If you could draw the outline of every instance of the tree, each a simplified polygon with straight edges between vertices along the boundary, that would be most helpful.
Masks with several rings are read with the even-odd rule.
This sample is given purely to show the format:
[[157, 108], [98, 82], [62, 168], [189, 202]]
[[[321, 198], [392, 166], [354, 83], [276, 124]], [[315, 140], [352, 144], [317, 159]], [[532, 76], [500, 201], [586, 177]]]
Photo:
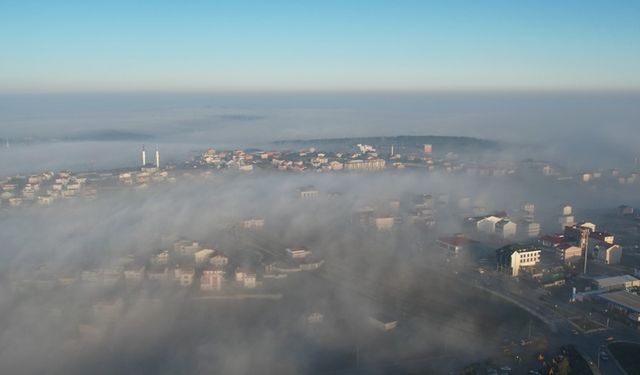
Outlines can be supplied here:
[[558, 366], [558, 374], [561, 375], [568, 375], [570, 372], [570, 365], [567, 357], [564, 357]]

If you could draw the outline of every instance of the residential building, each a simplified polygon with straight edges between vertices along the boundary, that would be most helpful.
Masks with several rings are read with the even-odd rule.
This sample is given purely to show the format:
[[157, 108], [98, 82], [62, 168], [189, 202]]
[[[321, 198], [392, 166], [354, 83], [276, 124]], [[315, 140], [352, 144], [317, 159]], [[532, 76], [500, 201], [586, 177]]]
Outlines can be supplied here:
[[476, 225], [477, 230], [479, 233], [490, 234], [494, 234], [496, 230], [496, 224], [504, 219], [500, 217], [491, 215], [491, 216], [484, 217], [477, 220]]
[[194, 253], [194, 258], [196, 266], [197, 265], [201, 265], [209, 262], [210, 258], [214, 255], [215, 251], [212, 249], [203, 249]]
[[256, 217], [247, 219], [241, 221], [241, 227], [244, 229], [256, 229], [263, 228], [264, 226], [264, 222], [265, 222], [263, 218], [259, 218]]
[[508, 245], [496, 250], [497, 262], [499, 268], [510, 273], [513, 276], [518, 276], [522, 268], [537, 265], [540, 261], [541, 250], [534, 247], [511, 244], [513, 245]]
[[188, 266], [177, 266], [174, 272], [174, 279], [182, 286], [188, 286], [192, 285], [195, 275], [195, 271], [194, 267]]
[[495, 224], [495, 233], [502, 239], [508, 239], [516, 237], [517, 224], [514, 222], [507, 219], [503, 219], [496, 223]]
[[308, 200], [317, 199], [319, 196], [319, 191], [317, 190], [312, 186], [305, 186], [307, 187], [303, 187], [298, 190], [300, 199]]
[[556, 250], [556, 254], [559, 259], [565, 263], [569, 264], [573, 263], [577, 263], [581, 260], [583, 256], [583, 252], [581, 248], [572, 244], [568, 243], [562, 243], [555, 246]]
[[223, 272], [212, 267], [206, 267], [202, 270], [202, 274], [200, 278], [200, 289], [209, 291], [212, 290], [221, 290], [224, 278], [224, 274]]
[[192, 255], [196, 252], [201, 249], [200, 244], [195, 241], [184, 240], [180, 240], [173, 245], [173, 249], [177, 254], [185, 256], [188, 255]]
[[457, 255], [464, 249], [465, 249], [471, 244], [471, 240], [470, 240], [463, 234], [458, 233], [450, 237], [441, 237], [436, 241], [436, 245], [442, 249]]
[[296, 259], [302, 259], [307, 257], [311, 255], [312, 253], [310, 250], [303, 246], [296, 246], [298, 247], [288, 248], [285, 250], [286, 252], [291, 258]]
[[395, 217], [390, 215], [380, 215], [374, 218], [374, 223], [377, 230], [382, 231], [387, 231], [393, 229], [393, 228], [395, 221]]

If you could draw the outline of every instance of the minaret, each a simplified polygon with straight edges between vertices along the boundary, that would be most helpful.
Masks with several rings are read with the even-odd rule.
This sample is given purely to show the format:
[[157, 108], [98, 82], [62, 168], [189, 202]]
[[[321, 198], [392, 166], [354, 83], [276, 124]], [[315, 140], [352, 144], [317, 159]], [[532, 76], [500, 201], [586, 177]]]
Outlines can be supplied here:
[[159, 149], [157, 145], [156, 147], [155, 158], [156, 168], [159, 169], [160, 169], [160, 158]]
[[142, 147], [142, 166], [144, 167], [146, 164], [146, 153], [144, 145]]

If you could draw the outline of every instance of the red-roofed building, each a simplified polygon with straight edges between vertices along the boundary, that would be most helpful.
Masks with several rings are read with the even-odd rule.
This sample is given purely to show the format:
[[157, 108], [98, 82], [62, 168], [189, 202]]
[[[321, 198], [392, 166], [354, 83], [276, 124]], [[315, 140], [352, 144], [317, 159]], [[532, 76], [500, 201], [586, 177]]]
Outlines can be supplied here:
[[458, 233], [450, 237], [443, 237], [439, 238], [436, 242], [437, 246], [443, 249], [451, 252], [456, 255], [462, 250], [469, 246], [473, 242], [462, 234]]
[[555, 247], [565, 242], [566, 240], [564, 234], [555, 234], [553, 235], [546, 235], [541, 238], [542, 245], [546, 247]]

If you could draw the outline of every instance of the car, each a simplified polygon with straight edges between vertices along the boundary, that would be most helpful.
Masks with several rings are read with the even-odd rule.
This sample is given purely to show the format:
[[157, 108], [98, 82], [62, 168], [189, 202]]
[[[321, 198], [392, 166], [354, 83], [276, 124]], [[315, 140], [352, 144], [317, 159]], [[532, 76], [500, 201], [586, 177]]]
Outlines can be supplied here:
[[609, 359], [609, 355], [605, 352], [603, 351], [601, 352], [600, 353], [600, 359], [606, 361]]
[[609, 337], [605, 340], [609, 342], [610, 342], [614, 341], [614, 337], [612, 336]]
[[573, 335], [579, 335], [579, 332], [576, 330], [574, 329], [571, 331]]

